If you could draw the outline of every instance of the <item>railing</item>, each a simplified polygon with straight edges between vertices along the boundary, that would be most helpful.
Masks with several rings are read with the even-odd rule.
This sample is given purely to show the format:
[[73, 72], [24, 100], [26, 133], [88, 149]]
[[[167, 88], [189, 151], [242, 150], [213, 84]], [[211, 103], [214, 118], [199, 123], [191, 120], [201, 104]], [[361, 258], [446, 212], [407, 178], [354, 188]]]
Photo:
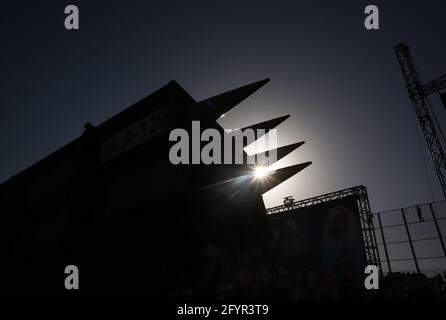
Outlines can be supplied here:
[[380, 254], [382, 266], [384, 273], [395, 272], [412, 272], [433, 274], [446, 271], [446, 250], [445, 246], [446, 238], [446, 201], [438, 201], [440, 202], [431, 203], [377, 213], [373, 216], [378, 249]]

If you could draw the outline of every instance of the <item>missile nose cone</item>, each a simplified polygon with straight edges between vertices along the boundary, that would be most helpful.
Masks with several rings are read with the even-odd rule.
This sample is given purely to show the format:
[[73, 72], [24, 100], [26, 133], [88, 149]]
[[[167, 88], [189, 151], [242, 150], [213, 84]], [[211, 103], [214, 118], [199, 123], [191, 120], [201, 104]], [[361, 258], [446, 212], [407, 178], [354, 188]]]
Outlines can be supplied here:
[[[247, 157], [247, 164], [255, 163], [258, 167], [258, 165], [266, 166], [265, 165], [269, 166], [275, 163], [288, 155], [301, 146], [305, 143], [303, 140], [302, 142], [296, 143], [281, 147], [261, 153], [252, 155]], [[271, 153], [276, 152], [275, 156]], [[266, 161], [266, 163], [264, 162], [261, 161]]]
[[250, 129], [250, 130], [254, 130], [254, 131], [263, 129], [263, 130], [267, 131], [275, 128], [290, 117], [290, 115], [286, 115], [284, 116], [283, 116], [266, 121], [248, 126], [242, 129], [239, 129], [242, 131]]
[[260, 188], [259, 190], [260, 194], [266, 193], [267, 192], [288, 179], [306, 168], [312, 164], [312, 162], [306, 162], [300, 164], [287, 167], [279, 169], [274, 172], [272, 172], [264, 178], [258, 179], [258, 183]]
[[202, 121], [215, 121], [221, 117], [221, 115], [225, 114], [241, 102], [247, 98], [271, 80], [269, 79], [265, 79], [260, 81], [249, 84], [241, 87], [218, 95], [207, 99], [197, 103], [193, 108], [192, 112]]

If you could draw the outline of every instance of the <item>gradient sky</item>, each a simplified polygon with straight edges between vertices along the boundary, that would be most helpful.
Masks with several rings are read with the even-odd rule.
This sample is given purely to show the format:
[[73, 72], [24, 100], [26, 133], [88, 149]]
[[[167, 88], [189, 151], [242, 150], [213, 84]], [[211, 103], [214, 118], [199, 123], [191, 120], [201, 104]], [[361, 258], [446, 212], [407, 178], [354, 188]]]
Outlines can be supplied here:
[[[358, 185], [365, 185], [368, 189], [373, 212], [432, 201], [423, 161], [425, 154], [421, 152], [413, 112], [393, 49], [398, 43], [405, 41], [411, 46], [421, 77], [426, 82], [446, 72], [446, 27], [444, 18], [446, 2], [437, 0], [421, 1], [219, 1], [21, 1], [13, 7], [2, 4], [0, 24], [1, 45], [0, 56], [0, 181], [3, 181], [59, 148], [82, 133], [84, 123], [98, 124], [172, 80], [176, 80], [197, 100], [264, 78], [272, 78], [271, 82], [227, 115], [220, 123], [225, 127], [240, 127], [286, 114], [292, 115], [279, 129], [279, 143], [284, 144], [305, 140], [306, 144], [281, 162], [280, 166], [307, 161], [314, 164], [264, 196], [267, 206], [280, 205], [284, 196], [293, 195], [298, 200]], [[381, 31], [365, 31], [363, 10], [368, 3], [380, 7]], [[80, 12], [80, 31], [67, 31], [64, 27], [64, 7], [69, 4], [78, 5]], [[443, 198], [435, 173], [430, 169], [435, 201]], [[437, 114], [444, 125], [446, 116], [438, 97], [434, 97]], [[430, 158], [426, 157], [428, 166], [432, 168]]]

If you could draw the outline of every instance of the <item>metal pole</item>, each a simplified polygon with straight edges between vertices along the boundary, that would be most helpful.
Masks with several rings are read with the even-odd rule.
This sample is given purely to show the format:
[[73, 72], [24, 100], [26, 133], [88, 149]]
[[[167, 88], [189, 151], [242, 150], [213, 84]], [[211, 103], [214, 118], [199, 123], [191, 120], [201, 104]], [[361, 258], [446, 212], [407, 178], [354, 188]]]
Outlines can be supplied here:
[[378, 263], [379, 269], [381, 270], [381, 274], [383, 274], [381, 263], [380, 255], [377, 243], [376, 236], [374, 228], [373, 220], [373, 216], [374, 215], [370, 214], [369, 227], [372, 233], [373, 237], [374, 244], [373, 247], [375, 254], [376, 259]]
[[381, 214], [379, 213], [377, 213], [379, 225], [381, 233], [384, 248], [387, 264], [389, 273], [392, 273], [392, 271], [389, 257], [388, 253], [387, 246], [383, 229], [382, 224], [381, 218]]
[[420, 270], [415, 252], [409, 229], [406, 218], [404, 209], [401, 209], [401, 211], [407, 234], [409, 242], [413, 257], [417, 272], [419, 274], [421, 273]]
[[446, 249], [440, 227], [439, 226], [438, 221], [434, 212], [433, 207], [431, 202], [429, 205], [434, 222], [438, 233], [439, 238], [443, 251], [445, 258], [446, 256]]

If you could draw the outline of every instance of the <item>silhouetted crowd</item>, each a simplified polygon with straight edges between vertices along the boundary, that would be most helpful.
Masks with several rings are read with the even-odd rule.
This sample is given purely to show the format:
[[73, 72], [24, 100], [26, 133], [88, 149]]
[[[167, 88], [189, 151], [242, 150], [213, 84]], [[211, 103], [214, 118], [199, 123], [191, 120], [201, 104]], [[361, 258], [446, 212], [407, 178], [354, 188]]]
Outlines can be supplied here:
[[446, 299], [446, 270], [445, 272], [437, 274], [431, 277], [426, 276], [425, 274], [407, 273], [393, 273], [386, 276], [382, 279], [380, 289], [377, 293], [377, 298], [389, 300], [395, 299], [416, 300], [431, 300]]
[[446, 272], [439, 273], [432, 277], [428, 277], [424, 274], [406, 273], [394, 273], [384, 276], [380, 281], [380, 289], [375, 291], [364, 291], [364, 295], [350, 294], [348, 283], [339, 283], [337, 291], [327, 290], [316, 285], [317, 279], [310, 279], [310, 273], [306, 276], [304, 272], [302, 277], [291, 277], [283, 271], [277, 283], [273, 283], [269, 274], [264, 270], [259, 270], [256, 274], [252, 274], [246, 269], [240, 269], [233, 281], [226, 284], [219, 284], [217, 279], [213, 277], [213, 270], [211, 268], [204, 273], [205, 281], [201, 285], [193, 289], [185, 289], [172, 292], [165, 298], [183, 300], [203, 299], [210, 300], [341, 300], [345, 299], [400, 300], [446, 300]]

